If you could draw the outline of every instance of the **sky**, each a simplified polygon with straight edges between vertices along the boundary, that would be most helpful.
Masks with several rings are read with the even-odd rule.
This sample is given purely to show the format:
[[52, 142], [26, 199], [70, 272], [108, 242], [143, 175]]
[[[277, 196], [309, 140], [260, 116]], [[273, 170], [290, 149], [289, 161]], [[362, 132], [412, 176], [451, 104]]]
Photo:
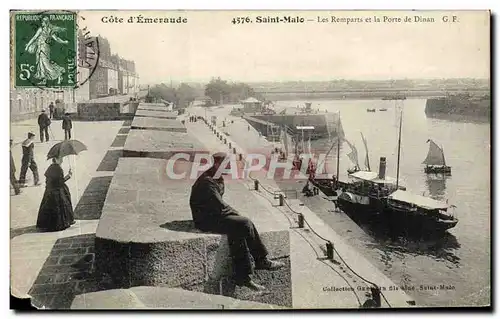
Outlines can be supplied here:
[[[334, 79], [377, 80], [408, 78], [490, 78], [490, 34], [489, 13], [485, 11], [423, 11], [419, 12], [405, 11], [267, 11], [82, 11], [80, 25], [87, 27], [91, 35], [102, 35], [110, 41], [112, 51], [127, 59], [134, 60], [141, 84], [151, 84], [171, 81], [204, 82], [216, 76], [231, 81], [255, 82], [264, 81], [326, 81]], [[185, 24], [154, 24], [126, 23], [127, 18], [139, 15], [146, 17], [186, 17], [189, 21]], [[268, 17], [300, 16], [306, 18], [306, 23], [300, 24], [272, 23], [256, 23], [257, 16]], [[404, 22], [405, 16], [433, 18], [435, 22]], [[332, 16], [339, 18], [361, 18], [363, 23], [331, 22]], [[253, 23], [237, 24], [230, 23], [234, 17], [251, 17]], [[109, 20], [111, 17], [124, 18], [124, 23], [103, 23], [103, 17]], [[384, 22], [384, 17], [401, 18], [403, 22]], [[457, 22], [443, 22], [443, 16], [449, 16], [451, 21], [453, 15], [457, 16]], [[326, 23], [318, 23], [318, 17], [326, 19]], [[382, 22], [373, 22], [376, 15]], [[372, 22], [365, 21], [370, 17]]]

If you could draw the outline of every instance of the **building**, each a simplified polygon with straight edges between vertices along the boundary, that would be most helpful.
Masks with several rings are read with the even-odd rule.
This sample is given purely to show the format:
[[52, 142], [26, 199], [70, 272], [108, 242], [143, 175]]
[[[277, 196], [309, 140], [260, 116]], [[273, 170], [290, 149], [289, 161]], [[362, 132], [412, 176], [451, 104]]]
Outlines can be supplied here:
[[261, 102], [255, 98], [251, 97], [241, 101], [241, 103], [243, 106], [243, 111], [246, 113], [258, 112], [261, 110], [262, 106], [262, 102]]

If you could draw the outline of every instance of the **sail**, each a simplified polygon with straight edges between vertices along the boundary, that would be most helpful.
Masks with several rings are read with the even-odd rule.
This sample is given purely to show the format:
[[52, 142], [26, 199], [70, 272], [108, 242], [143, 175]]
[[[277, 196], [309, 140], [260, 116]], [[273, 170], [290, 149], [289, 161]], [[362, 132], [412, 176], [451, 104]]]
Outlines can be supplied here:
[[365, 166], [369, 172], [370, 171], [371, 171], [369, 159], [369, 153], [367, 143], [365, 138], [363, 134], [361, 132], [361, 136], [365, 147], [366, 156], [365, 157]]
[[427, 156], [423, 162], [423, 164], [430, 165], [445, 165], [444, 155], [442, 150], [436, 143], [429, 139], [429, 140], [426, 141], [429, 143], [429, 150]]
[[312, 154], [311, 139], [311, 135], [309, 135], [309, 137], [307, 145], [307, 154]]
[[358, 157], [357, 150], [354, 145], [349, 142], [348, 140], [344, 139], [344, 141], [348, 144], [351, 149], [351, 152], [347, 154], [348, 157], [351, 161], [356, 167], [359, 167], [359, 162]]
[[344, 133], [340, 119], [340, 114], [328, 113], [326, 113], [325, 115], [324, 113], [326, 126], [328, 132], [329, 138], [330, 141], [334, 140], [339, 136], [344, 139]]

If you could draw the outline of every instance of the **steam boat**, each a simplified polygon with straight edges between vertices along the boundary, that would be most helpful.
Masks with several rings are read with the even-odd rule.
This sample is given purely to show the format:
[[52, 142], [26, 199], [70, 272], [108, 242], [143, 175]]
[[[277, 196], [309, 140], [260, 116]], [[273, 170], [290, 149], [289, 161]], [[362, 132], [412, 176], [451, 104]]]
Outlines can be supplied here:
[[396, 179], [386, 177], [386, 157], [380, 157], [379, 173], [368, 171], [360, 171], [350, 174], [352, 181], [343, 187], [337, 201], [339, 208], [354, 219], [371, 220], [376, 219], [386, 224], [392, 232], [408, 233], [423, 235], [430, 233], [440, 233], [456, 226], [458, 219], [452, 214], [451, 209], [455, 206], [426, 197], [410, 193], [403, 187], [399, 186], [399, 174], [401, 143], [402, 113], [401, 113], [399, 129], [397, 175]]
[[368, 171], [361, 171], [350, 174], [351, 182], [347, 183], [337, 200], [339, 208], [354, 219], [369, 221], [376, 219], [387, 224], [392, 231], [397, 231], [424, 234], [431, 232], [443, 232], [453, 227], [458, 223], [458, 219], [449, 212], [453, 206], [436, 200], [408, 192], [405, 187], [398, 185], [397, 180], [385, 176], [386, 160], [383, 156], [380, 160], [379, 173]]

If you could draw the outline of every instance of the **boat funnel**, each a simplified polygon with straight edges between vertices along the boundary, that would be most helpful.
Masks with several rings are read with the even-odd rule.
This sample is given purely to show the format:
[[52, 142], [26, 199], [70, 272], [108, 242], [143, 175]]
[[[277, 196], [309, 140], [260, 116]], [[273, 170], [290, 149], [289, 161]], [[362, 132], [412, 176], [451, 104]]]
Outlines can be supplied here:
[[386, 158], [384, 157], [380, 157], [379, 172], [378, 178], [381, 179], [385, 179], [386, 169]]

